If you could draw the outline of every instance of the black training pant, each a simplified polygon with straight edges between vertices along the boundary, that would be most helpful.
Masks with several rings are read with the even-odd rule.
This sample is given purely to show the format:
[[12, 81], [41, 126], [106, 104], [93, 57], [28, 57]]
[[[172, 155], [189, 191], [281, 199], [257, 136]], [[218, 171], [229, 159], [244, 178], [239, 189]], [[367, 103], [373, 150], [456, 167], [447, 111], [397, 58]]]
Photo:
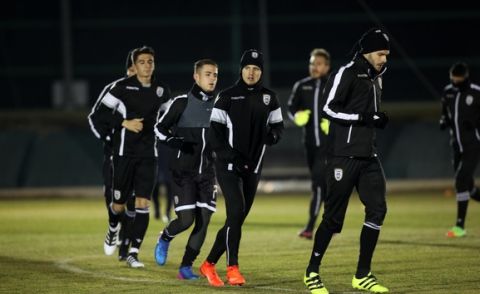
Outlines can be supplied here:
[[365, 207], [365, 224], [371, 226], [379, 228], [383, 223], [387, 211], [386, 200], [386, 186], [384, 172], [378, 157], [366, 158], [334, 157], [330, 157], [327, 161], [327, 174], [326, 178], [327, 186], [327, 194], [325, 200], [325, 207], [321, 226], [333, 233], [339, 233], [342, 229], [349, 199], [354, 187], [356, 188], [361, 201]]
[[216, 263], [225, 251], [226, 253], [226, 259], [227, 265], [238, 265], [238, 255], [241, 236], [241, 228], [252, 206], [258, 185], [260, 174], [250, 173], [239, 174], [235, 172], [217, 169], [217, 178], [225, 199], [227, 219], [224, 226], [218, 232], [213, 246], [207, 258], [207, 262]]

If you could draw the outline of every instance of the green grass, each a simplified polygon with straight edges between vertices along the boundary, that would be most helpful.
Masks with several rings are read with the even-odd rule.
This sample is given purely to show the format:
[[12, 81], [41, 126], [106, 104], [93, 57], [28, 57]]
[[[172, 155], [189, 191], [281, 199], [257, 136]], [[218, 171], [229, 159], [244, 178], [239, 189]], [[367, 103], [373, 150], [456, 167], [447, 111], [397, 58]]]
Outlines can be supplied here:
[[[180, 281], [175, 278], [188, 235], [187, 231], [178, 236], [171, 245], [167, 265], [160, 267], [154, 263], [153, 252], [158, 232], [163, 228], [163, 223], [152, 219], [139, 257], [146, 265], [146, 269], [131, 269], [113, 257], [104, 256], [102, 244], [106, 227], [106, 214], [102, 200], [82, 199], [77, 200], [59, 199], [0, 201], [0, 293], [307, 293], [301, 281], [311, 252], [313, 242], [297, 238], [296, 234], [304, 225], [309, 200], [307, 196], [290, 195], [286, 196], [258, 196], [243, 229], [243, 236], [240, 249], [240, 264], [247, 281], [246, 286], [215, 289], [208, 286], [205, 279], [194, 281]], [[452, 225], [456, 210], [454, 199], [432, 194], [389, 195], [389, 210], [374, 257], [373, 268], [376, 275], [394, 293], [480, 293], [480, 204], [470, 202], [467, 224], [468, 237], [454, 240], [444, 238], [447, 229]], [[351, 200], [343, 233], [335, 236], [324, 258], [321, 275], [331, 293], [352, 293], [350, 282], [355, 271], [358, 254], [358, 239], [363, 220], [363, 208], [356, 195]], [[216, 232], [224, 220], [224, 205], [220, 199], [219, 210], [214, 216], [202, 251], [196, 263], [196, 268], [204, 260], [213, 242]], [[218, 267], [221, 277], [225, 274], [225, 260], [221, 259]]]

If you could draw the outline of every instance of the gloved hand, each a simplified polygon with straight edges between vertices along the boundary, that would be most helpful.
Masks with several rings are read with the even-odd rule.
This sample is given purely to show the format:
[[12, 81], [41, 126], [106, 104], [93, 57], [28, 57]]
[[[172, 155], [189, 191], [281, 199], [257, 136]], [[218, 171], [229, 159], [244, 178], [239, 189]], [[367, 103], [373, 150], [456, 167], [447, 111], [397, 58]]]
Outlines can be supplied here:
[[372, 127], [379, 128], [383, 129], [388, 124], [389, 120], [389, 119], [385, 112], [368, 112], [360, 115], [360, 121], [364, 123], [365, 123], [366, 126]]
[[294, 122], [297, 126], [301, 127], [307, 124], [308, 123], [311, 112], [311, 111], [307, 109], [308, 110], [301, 110], [296, 112], [294, 116]]
[[184, 141], [180, 148], [180, 149], [183, 153], [192, 154], [194, 153], [194, 146], [198, 144], [194, 142], [186, 142]]
[[329, 134], [329, 130], [330, 122], [328, 119], [322, 118], [320, 123], [320, 127], [323, 133], [327, 135]]
[[279, 139], [278, 135], [274, 132], [270, 131], [267, 135], [265, 139], [265, 144], [266, 144], [270, 146], [275, 144], [278, 143]]
[[233, 166], [236, 171], [240, 173], [243, 173], [253, 169], [253, 164], [248, 161], [241, 156], [238, 156], [233, 159]]
[[184, 142], [184, 138], [182, 137], [171, 137], [166, 140], [166, 144], [170, 147], [176, 149], [180, 149], [182, 146]]
[[442, 116], [439, 121], [439, 124], [440, 130], [445, 130], [448, 126], [448, 124], [446, 118], [443, 116]]

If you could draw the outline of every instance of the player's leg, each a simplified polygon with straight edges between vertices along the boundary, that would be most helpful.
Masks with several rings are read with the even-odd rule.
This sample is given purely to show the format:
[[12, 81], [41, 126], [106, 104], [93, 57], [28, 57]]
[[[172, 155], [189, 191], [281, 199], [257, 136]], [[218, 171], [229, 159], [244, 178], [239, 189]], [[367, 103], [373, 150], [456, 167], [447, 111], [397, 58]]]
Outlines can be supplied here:
[[316, 162], [316, 153], [318, 148], [315, 146], [306, 146], [306, 150], [307, 164], [309, 169], [311, 181], [311, 197], [309, 207], [309, 217], [306, 226], [299, 232], [298, 236], [308, 239], [312, 239], [314, 226], [320, 209], [321, 195], [322, 192], [319, 183], [315, 168]]
[[457, 203], [457, 217], [455, 226], [450, 229], [447, 233], [447, 237], [462, 237], [466, 235], [465, 224], [469, 200], [472, 193], [476, 194], [474, 183], [474, 172], [480, 156], [478, 150], [466, 150], [462, 153], [456, 153], [454, 159], [454, 164], [456, 168], [455, 179], [455, 183]]
[[131, 245], [127, 259], [127, 265], [133, 268], [137, 268], [144, 267], [144, 264], [139, 261], [138, 258], [139, 251], [148, 227], [150, 217], [149, 214], [150, 201], [152, 192], [155, 184], [156, 174], [156, 159], [152, 158], [139, 158], [135, 160], [134, 186], [135, 200], [135, 217], [132, 230], [131, 239]]
[[159, 218], [160, 220], [160, 194], [160, 184], [158, 180], [157, 180], [155, 184], [154, 189], [152, 195], [152, 199], [154, 210], [154, 218], [158, 220]]
[[381, 227], [383, 223], [387, 210], [386, 199], [385, 200], [386, 191], [385, 176], [380, 162], [377, 157], [372, 159], [366, 160], [361, 171], [357, 186], [360, 199], [365, 207], [365, 218], [360, 237], [360, 251], [356, 274], [354, 276], [352, 280], [352, 286], [357, 289], [371, 291], [377, 293], [389, 292], [387, 288], [379, 284], [376, 279], [371, 273], [371, 262], [378, 239]]
[[104, 251], [106, 255], [112, 255], [115, 251], [119, 237], [121, 223], [120, 223], [123, 213], [125, 204], [129, 195], [129, 191], [131, 191], [133, 165], [131, 159], [126, 157], [114, 156], [113, 161], [113, 196], [111, 204], [109, 206], [109, 226], [104, 243]]
[[173, 220], [164, 228], [159, 237], [155, 249], [155, 259], [158, 265], [164, 265], [166, 262], [170, 243], [176, 235], [186, 230], [193, 224], [195, 219], [196, 199], [196, 193], [194, 179], [192, 175], [183, 172], [175, 171], [173, 174], [172, 182], [174, 197], [176, 218]]
[[211, 216], [216, 210], [216, 194], [215, 177], [213, 171], [210, 173], [205, 173], [196, 177], [197, 202], [196, 203], [197, 207], [195, 211], [195, 225], [191, 233], [185, 249], [185, 251], [179, 271], [178, 279], [198, 279], [197, 275], [193, 273], [192, 268], [193, 263], [197, 257], [204, 242]]
[[320, 225], [315, 234], [314, 243], [309, 263], [307, 267], [304, 282], [308, 289], [313, 293], [328, 293], [323, 284], [319, 275], [320, 265], [329, 244], [334, 233], [340, 233], [342, 229], [346, 211], [348, 206], [348, 201], [358, 177], [358, 170], [359, 164], [357, 160], [343, 157], [333, 157], [328, 160], [326, 171], [326, 175], [327, 194], [325, 198], [325, 211]]
[[128, 255], [129, 248], [131, 243], [132, 237], [133, 224], [136, 216], [135, 199], [134, 195], [130, 192], [129, 194], [131, 195], [128, 199], [125, 212], [122, 218], [121, 225], [120, 234], [119, 239], [121, 240], [119, 248], [118, 257], [119, 261], [125, 261]]
[[245, 201], [241, 186], [243, 181], [240, 176], [233, 172], [220, 170], [217, 170], [217, 180], [222, 190], [225, 202], [227, 218], [223, 227], [218, 232], [214, 243], [206, 260], [201, 266], [200, 271], [208, 280], [211, 286], [223, 286], [223, 283], [216, 272], [215, 265], [221, 256], [226, 252], [227, 254], [227, 265], [230, 265], [232, 250], [232, 243], [234, 247], [236, 242], [231, 240], [233, 238], [238, 240], [240, 232], [239, 226], [240, 227], [245, 214]]
[[477, 167], [480, 160], [480, 150], [477, 148], [471, 152], [472, 156], [471, 162], [472, 166], [472, 187], [473, 187], [470, 192], [470, 198], [476, 201], [480, 201], [480, 190], [479, 188], [475, 186], [474, 177], [474, 173]]

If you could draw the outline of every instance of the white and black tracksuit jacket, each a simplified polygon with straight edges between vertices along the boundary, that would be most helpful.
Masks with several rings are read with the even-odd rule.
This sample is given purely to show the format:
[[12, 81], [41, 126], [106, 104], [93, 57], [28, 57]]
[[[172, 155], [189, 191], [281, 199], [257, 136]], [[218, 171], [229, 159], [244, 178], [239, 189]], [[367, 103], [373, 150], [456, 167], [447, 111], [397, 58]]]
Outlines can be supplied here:
[[372, 113], [380, 111], [380, 107], [382, 90], [382, 75], [386, 69], [385, 67], [380, 73], [376, 72], [363, 56], [359, 56], [350, 62], [331, 75], [327, 83], [324, 94], [325, 105], [322, 107], [325, 114], [331, 121], [329, 133], [329, 152], [335, 156], [358, 157], [371, 157], [376, 156], [375, 130], [373, 126], [366, 126], [362, 121], [364, 113]]
[[275, 93], [258, 83], [253, 87], [249, 87], [240, 79], [235, 85], [223, 91], [219, 94], [212, 113], [211, 120], [211, 127], [209, 139], [212, 147], [217, 157], [217, 167], [225, 171], [230, 171], [234, 170], [233, 164], [236, 157], [240, 157], [251, 163], [250, 173], [260, 174], [264, 154], [266, 147], [266, 139], [270, 132], [274, 133], [278, 141], [282, 134], [284, 128], [282, 115], [280, 106]]
[[306, 146], [320, 147], [321, 145], [325, 145], [326, 141], [326, 135], [320, 130], [320, 124], [323, 113], [320, 106], [322, 102], [322, 95], [326, 82], [327, 78], [317, 79], [307, 77], [294, 84], [292, 92], [288, 102], [288, 114], [291, 120], [293, 121], [296, 112], [302, 110], [311, 110], [310, 118], [304, 128], [304, 142]]
[[[104, 95], [99, 106], [94, 109], [90, 116], [90, 120], [94, 128], [100, 136], [102, 140], [109, 140], [106, 138], [112, 134], [108, 130], [113, 130], [112, 140], [113, 144], [113, 154], [117, 156], [146, 157], [157, 157], [156, 139], [154, 132], [154, 126], [158, 119], [160, 109], [161, 105], [169, 100], [170, 94], [169, 88], [165, 84], [152, 80], [150, 87], [143, 87], [135, 75], [134, 76], [120, 80]], [[141, 132], [137, 133], [129, 131], [122, 126], [123, 120], [130, 120], [136, 118], [143, 118], [143, 128]]]
[[451, 84], [447, 85], [444, 90], [442, 98], [442, 117], [449, 127], [453, 146], [455, 151], [462, 153], [466, 150], [473, 148], [477, 149], [480, 148], [480, 86], [469, 82], [466, 86], [461, 89]]
[[213, 166], [212, 151], [210, 145], [207, 140], [210, 124], [210, 119], [214, 103], [214, 96], [210, 93], [206, 93], [195, 83], [190, 92], [186, 94], [175, 97], [172, 103], [160, 119], [155, 128], [155, 133], [161, 142], [168, 145], [167, 140], [172, 137], [183, 137], [185, 142], [194, 143], [193, 148], [193, 153], [184, 153], [178, 148], [174, 153], [175, 156], [171, 159], [171, 169], [176, 170], [199, 174], [206, 172], [213, 173]]

